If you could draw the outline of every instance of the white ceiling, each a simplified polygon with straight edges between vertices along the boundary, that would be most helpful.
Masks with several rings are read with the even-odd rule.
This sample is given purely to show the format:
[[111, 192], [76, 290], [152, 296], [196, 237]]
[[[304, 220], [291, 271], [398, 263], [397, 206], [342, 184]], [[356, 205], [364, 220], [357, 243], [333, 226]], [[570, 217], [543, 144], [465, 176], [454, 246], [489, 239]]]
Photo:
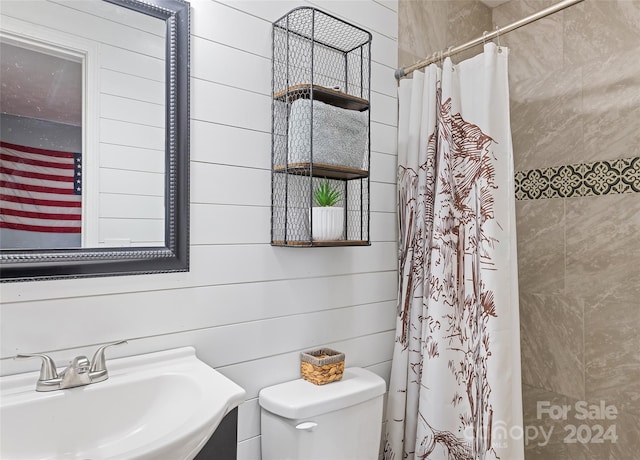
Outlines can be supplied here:
[[0, 46], [0, 106], [3, 113], [80, 126], [82, 117], [82, 64], [73, 61], [3, 42]]

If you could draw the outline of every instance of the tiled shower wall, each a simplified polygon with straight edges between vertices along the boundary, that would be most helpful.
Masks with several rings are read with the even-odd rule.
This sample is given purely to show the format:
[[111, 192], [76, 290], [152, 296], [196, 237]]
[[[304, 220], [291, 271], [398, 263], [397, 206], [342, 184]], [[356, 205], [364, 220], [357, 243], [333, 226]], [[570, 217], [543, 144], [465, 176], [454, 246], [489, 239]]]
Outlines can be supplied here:
[[[589, 188], [567, 175], [559, 184], [565, 197], [526, 199], [516, 201], [518, 241], [525, 424], [536, 427], [554, 427], [549, 444], [545, 445], [541, 435], [529, 442], [526, 460], [633, 459], [640, 449], [640, 203], [640, 195], [630, 187], [620, 189], [601, 187], [602, 195], [588, 194]], [[515, 168], [520, 172], [570, 165], [588, 172], [594, 163], [613, 181], [624, 178], [638, 190], [640, 176], [637, 167], [619, 170], [608, 167], [640, 156], [640, 1], [608, 1], [589, 0], [506, 35], [503, 41], [511, 48], [510, 67], [511, 114]], [[507, 24], [553, 3], [513, 0], [492, 10], [494, 24]], [[617, 419], [577, 420], [577, 401], [616, 406]], [[569, 404], [568, 416], [555, 421], [546, 413], [537, 414], [537, 404]], [[599, 426], [616, 431], [617, 438], [598, 439]], [[572, 427], [583, 426], [580, 439], [572, 435]]]
[[[412, 64], [435, 52], [463, 43], [482, 35], [483, 31], [491, 27], [491, 9], [476, 0], [459, 0], [453, 1], [431, 0], [400, 0], [398, 4], [398, 57], [399, 65], [404, 67]], [[462, 59], [477, 53], [477, 49], [457, 55]]]
[[[633, 459], [640, 450], [640, 226], [639, 162], [640, 146], [640, 2], [636, 0], [605, 1], [589, 0], [499, 38], [510, 50], [511, 117], [515, 167], [523, 176], [533, 170], [550, 171], [568, 165], [579, 171], [593, 171], [593, 164], [613, 165], [623, 158], [633, 169], [605, 171], [601, 180], [622, 183], [623, 177], [636, 187], [594, 187], [603, 193], [574, 193], [586, 181], [569, 177], [557, 179], [563, 194], [545, 193], [533, 199], [518, 199], [517, 209], [524, 413], [529, 435], [526, 460], [568, 460]], [[551, 5], [554, 1], [511, 1], [491, 10], [477, 1], [399, 1], [399, 62], [405, 66], [435, 51], [463, 43], [498, 25], [505, 25]], [[576, 402], [616, 406], [616, 419], [577, 420]], [[546, 405], [569, 405], [566, 418], [552, 419], [549, 414], [537, 409]], [[540, 428], [553, 431], [547, 443]], [[468, 56], [454, 57], [454, 63]]]

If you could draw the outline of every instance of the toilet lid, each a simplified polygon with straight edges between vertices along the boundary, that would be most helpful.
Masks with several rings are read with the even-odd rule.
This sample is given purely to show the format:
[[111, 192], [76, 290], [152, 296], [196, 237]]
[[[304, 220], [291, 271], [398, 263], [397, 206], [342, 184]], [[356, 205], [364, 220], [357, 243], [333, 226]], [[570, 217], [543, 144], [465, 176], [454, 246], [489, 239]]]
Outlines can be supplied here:
[[280, 416], [291, 419], [298, 419], [311, 417], [341, 409], [364, 402], [382, 395], [386, 390], [385, 381], [379, 376], [367, 370], [360, 368], [348, 368], [344, 370], [343, 378], [339, 381], [323, 385], [316, 385], [303, 379], [298, 379], [262, 389], [259, 393], [259, 403], [262, 408]]

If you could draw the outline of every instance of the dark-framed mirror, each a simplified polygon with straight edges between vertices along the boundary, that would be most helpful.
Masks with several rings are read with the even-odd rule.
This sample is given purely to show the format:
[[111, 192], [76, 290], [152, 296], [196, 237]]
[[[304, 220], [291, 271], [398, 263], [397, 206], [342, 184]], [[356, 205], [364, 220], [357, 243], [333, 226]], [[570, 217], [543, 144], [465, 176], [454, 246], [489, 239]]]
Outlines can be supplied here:
[[41, 1], [3, 0], [0, 36], [2, 81], [1, 179], [0, 206], [0, 278], [1, 282], [189, 271], [189, 3], [181, 0], [143, 0]]

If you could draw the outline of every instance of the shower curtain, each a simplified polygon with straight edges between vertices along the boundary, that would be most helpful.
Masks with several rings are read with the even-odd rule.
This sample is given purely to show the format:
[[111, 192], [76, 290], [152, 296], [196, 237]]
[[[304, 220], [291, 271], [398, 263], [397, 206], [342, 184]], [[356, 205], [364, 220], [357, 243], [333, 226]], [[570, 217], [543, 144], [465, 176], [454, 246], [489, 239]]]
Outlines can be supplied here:
[[478, 460], [483, 459], [522, 460], [524, 456], [521, 397], [519, 325], [512, 146], [510, 133], [507, 70], [508, 50], [488, 42], [480, 55], [455, 65], [447, 58], [439, 69], [434, 63], [423, 72], [414, 72], [413, 79], [401, 81], [399, 91], [398, 167], [399, 263], [398, 313], [388, 401], [384, 459]]

